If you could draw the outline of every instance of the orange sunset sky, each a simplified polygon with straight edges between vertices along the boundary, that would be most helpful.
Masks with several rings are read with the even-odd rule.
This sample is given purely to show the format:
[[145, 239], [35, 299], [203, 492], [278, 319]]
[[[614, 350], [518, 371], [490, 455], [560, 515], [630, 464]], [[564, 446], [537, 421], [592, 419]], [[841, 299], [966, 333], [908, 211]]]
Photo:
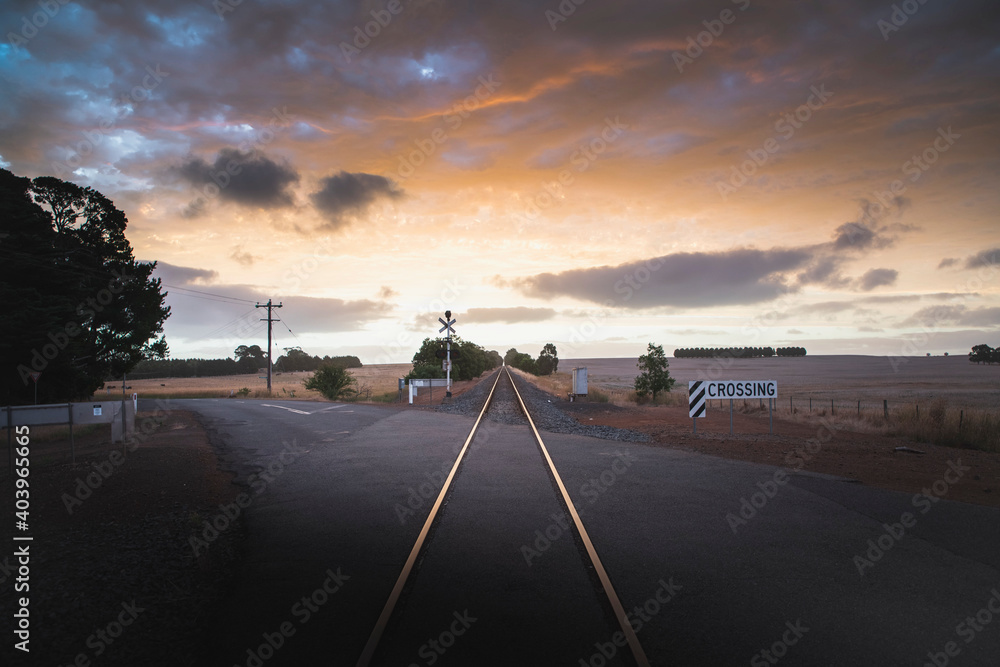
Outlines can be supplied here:
[[149, 2], [56, 2], [42, 23], [38, 2], [4, 2], [0, 14], [0, 165], [22, 176], [52, 175], [103, 191], [130, 217], [128, 236], [139, 259], [157, 261], [173, 313], [164, 327], [173, 357], [227, 357], [239, 343], [265, 345], [266, 333], [256, 301], [282, 301], [274, 349], [298, 344], [311, 354], [358, 354], [365, 363], [408, 361], [446, 306], [455, 312], [458, 334], [490, 349], [536, 352], [553, 341], [563, 357], [636, 356], [652, 341], [667, 348], [740, 345], [805, 346], [811, 354], [961, 354], [978, 343], [1000, 344], [1000, 6], [988, 1], [700, 2], [582, 0], [497, 2], [398, 0], [353, 3], [153, 0]]

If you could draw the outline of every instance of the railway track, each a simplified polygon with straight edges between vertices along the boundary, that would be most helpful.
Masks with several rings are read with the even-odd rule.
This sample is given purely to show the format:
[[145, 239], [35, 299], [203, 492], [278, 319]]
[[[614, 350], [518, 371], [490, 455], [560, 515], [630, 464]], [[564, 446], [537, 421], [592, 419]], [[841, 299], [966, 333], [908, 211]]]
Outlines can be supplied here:
[[[461, 500], [455, 493], [455, 482], [460, 470], [477, 456], [485, 456], [485, 447], [491, 447], [496, 456], [504, 435], [496, 436], [498, 426], [485, 434], [483, 427], [487, 421], [503, 425], [527, 425], [555, 493], [557, 502], [568, 517], [567, 528], [571, 531], [583, 562], [590, 571], [590, 581], [596, 581], [602, 607], [614, 618], [615, 630], [623, 637], [634, 664], [644, 667], [649, 663], [621, 602], [538, 429], [508, 369], [504, 366], [496, 372], [488, 394], [425, 521], [357, 662], [358, 667], [378, 664], [385, 648], [387, 631], [401, 613], [402, 602], [428, 554], [435, 551], [432, 537], [442, 519], [443, 509], [447, 504], [450, 513]], [[483, 450], [471, 451], [476, 443], [484, 446]], [[516, 550], [517, 544], [507, 544], [511, 549]], [[467, 535], [467, 541], [472, 541], [473, 535]]]

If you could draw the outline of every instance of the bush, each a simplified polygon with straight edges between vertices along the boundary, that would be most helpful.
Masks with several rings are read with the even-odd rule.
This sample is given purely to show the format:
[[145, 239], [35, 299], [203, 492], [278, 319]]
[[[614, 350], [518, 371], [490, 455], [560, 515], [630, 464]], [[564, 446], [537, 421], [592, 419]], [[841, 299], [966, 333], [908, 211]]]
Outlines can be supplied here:
[[676, 380], [670, 376], [668, 368], [669, 364], [662, 346], [649, 343], [647, 349], [647, 354], [639, 357], [637, 365], [641, 372], [635, 379], [634, 386], [637, 396], [641, 401], [650, 395], [655, 402], [658, 393], [670, 391]]
[[310, 378], [306, 379], [304, 383], [306, 389], [319, 391], [326, 399], [335, 400], [353, 395], [356, 391], [353, 387], [355, 380], [348, 370], [337, 364], [328, 363], [319, 367]]

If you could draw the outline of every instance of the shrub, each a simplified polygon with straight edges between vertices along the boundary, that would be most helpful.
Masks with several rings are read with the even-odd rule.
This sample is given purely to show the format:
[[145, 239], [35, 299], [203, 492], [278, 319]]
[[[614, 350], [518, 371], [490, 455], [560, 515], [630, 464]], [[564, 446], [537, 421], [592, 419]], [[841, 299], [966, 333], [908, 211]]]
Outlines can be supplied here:
[[305, 389], [318, 391], [326, 398], [332, 400], [347, 397], [356, 393], [353, 387], [355, 380], [348, 370], [337, 364], [329, 363], [320, 366], [313, 375], [304, 381]]

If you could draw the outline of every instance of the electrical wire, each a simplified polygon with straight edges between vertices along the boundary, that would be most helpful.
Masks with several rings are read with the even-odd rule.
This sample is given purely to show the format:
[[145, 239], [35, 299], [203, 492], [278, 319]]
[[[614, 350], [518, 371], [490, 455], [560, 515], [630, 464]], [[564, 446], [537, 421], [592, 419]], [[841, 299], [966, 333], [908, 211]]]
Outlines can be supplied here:
[[[170, 285], [163, 283], [163, 286], [172, 289], [179, 290], [183, 293], [178, 296], [188, 296], [192, 298], [201, 298], [215, 301], [224, 300], [231, 302], [247, 303], [256, 304], [257, 302], [240, 298], [221, 295]], [[182, 292], [190, 292], [193, 294], [185, 294]], [[196, 294], [205, 296], [194, 296]], [[206, 298], [208, 297], [216, 297], [214, 298]]]

